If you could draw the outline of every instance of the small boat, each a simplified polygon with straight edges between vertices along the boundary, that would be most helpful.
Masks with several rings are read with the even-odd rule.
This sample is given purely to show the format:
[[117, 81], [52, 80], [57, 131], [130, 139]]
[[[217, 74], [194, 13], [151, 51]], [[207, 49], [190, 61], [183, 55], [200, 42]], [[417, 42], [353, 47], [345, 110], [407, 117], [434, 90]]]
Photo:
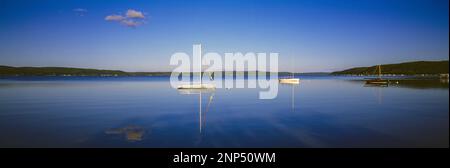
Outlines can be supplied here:
[[294, 72], [293, 74], [292, 72], [290, 77], [281, 78], [279, 79], [279, 83], [284, 84], [299, 84], [300, 80], [299, 78], [295, 78], [294, 76]]
[[176, 89], [214, 89], [216, 88], [214, 84], [186, 84], [184, 85], [177, 86], [179, 87]]
[[[280, 78], [279, 79], [279, 83], [281, 84], [285, 84], [294, 85], [299, 84], [300, 80], [299, 78], [295, 78], [295, 76], [293, 72], [293, 70], [289, 73], [292, 75]], [[291, 62], [290, 60], [291, 65], [291, 68], [294, 69], [294, 64], [295, 62], [294, 57], [291, 57]]]
[[279, 79], [279, 83], [286, 84], [299, 84], [300, 80], [299, 78], [281, 78], [283, 79]]
[[371, 80], [366, 80], [366, 84], [377, 85], [388, 85], [389, 83], [389, 81], [384, 79], [369, 79]]
[[[205, 83], [204, 84], [202, 78], [200, 78], [200, 82], [197, 84], [188, 84], [180, 85], [176, 88], [179, 90], [184, 89], [190, 89], [188, 90], [197, 89], [214, 89], [217, 87], [213, 84], [209, 84]], [[211, 74], [210, 75], [210, 79], [212, 79]]]
[[[378, 67], [378, 77], [374, 79], [370, 79], [366, 80], [366, 84], [368, 85], [372, 85], [387, 86], [389, 84], [389, 80], [385, 79], [382, 79], [381, 76], [381, 67], [380, 65], [376, 66]], [[377, 70], [376, 68], [375, 70]]]
[[213, 93], [215, 92], [215, 88], [210, 88], [212, 89], [177, 89], [178, 93], [184, 95], [200, 94], [201, 93]]

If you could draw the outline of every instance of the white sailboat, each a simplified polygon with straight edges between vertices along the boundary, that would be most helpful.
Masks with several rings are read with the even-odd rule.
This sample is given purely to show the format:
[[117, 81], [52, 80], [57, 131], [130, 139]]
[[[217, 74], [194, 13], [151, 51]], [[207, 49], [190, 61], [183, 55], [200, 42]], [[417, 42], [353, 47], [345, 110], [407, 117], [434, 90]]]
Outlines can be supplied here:
[[[217, 87], [213, 84], [207, 84], [203, 83], [203, 74], [204, 76], [203, 67], [203, 61], [201, 51], [202, 53], [201, 45], [194, 45], [193, 52], [193, 57], [192, 70], [190, 75], [195, 75], [199, 74], [200, 79], [199, 80], [197, 84], [196, 84], [192, 81], [189, 82], [189, 84], [184, 84], [177, 86], [177, 89], [214, 89]], [[211, 72], [209, 72], [209, 76], [211, 79]]]
[[286, 84], [299, 84], [300, 80], [301, 79], [292, 77], [290, 78], [283, 78], [279, 79], [279, 83]]
[[215, 85], [211, 84], [205, 84], [201, 83], [199, 84], [187, 84], [178, 86], [177, 90], [178, 89], [215, 89]]
[[[217, 87], [213, 84], [211, 84], [203, 83], [202, 77], [203, 79], [202, 72], [200, 72], [200, 82], [197, 84], [186, 84], [180, 85], [176, 88], [179, 89], [214, 89]], [[211, 79], [211, 74], [209, 74], [210, 76]]]
[[[279, 79], [279, 83], [284, 84], [299, 84], [300, 80], [299, 78], [295, 78], [295, 76], [293, 72], [292, 71], [290, 77], [283, 77]], [[291, 67], [293, 68], [293, 65], [292, 64], [295, 62], [292, 60], [292, 56], [291, 58]]]

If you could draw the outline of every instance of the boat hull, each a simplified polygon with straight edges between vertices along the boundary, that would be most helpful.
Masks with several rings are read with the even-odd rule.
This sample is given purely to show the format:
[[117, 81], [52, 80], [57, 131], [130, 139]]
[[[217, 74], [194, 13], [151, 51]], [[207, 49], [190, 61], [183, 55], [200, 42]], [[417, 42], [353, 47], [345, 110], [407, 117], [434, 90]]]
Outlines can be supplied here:
[[389, 81], [387, 80], [380, 79], [377, 79], [373, 80], [368, 80], [367, 79], [366, 84], [373, 85], [388, 85], [389, 83]]
[[216, 88], [215, 85], [211, 84], [185, 84], [187, 85], [182, 85], [178, 86], [177, 90], [178, 89], [214, 89]]
[[279, 83], [286, 84], [299, 84], [300, 80], [299, 78], [286, 78], [284, 79], [279, 79]]

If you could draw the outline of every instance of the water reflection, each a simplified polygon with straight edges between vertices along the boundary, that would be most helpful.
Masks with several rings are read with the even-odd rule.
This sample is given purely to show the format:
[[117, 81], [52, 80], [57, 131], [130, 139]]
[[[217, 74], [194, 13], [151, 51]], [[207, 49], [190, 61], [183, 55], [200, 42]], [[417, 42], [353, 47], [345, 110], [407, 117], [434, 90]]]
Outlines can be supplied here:
[[107, 134], [114, 135], [123, 135], [126, 139], [128, 141], [132, 142], [136, 141], [140, 141], [142, 140], [145, 133], [145, 129], [139, 126], [131, 125], [120, 128], [116, 128], [110, 129], [104, 132]]
[[433, 80], [429, 79], [431, 80], [399, 80], [397, 84], [394, 86], [401, 87], [417, 89], [448, 89], [449, 85], [449, 83], [445, 81], [441, 80]]
[[378, 84], [365, 83], [364, 86], [365, 87], [389, 87], [390, 83]]
[[377, 100], [378, 105], [379, 104], [382, 104], [382, 89], [387, 87], [392, 86], [393, 83], [398, 84], [398, 82], [396, 82], [388, 81], [388, 83], [382, 84], [374, 84], [368, 83], [366, 82], [363, 86], [363, 87], [372, 88], [373, 88], [375, 93], [374, 94]]
[[287, 83], [282, 81], [278, 82], [283, 85], [289, 86], [290, 84], [291, 88], [291, 108], [292, 112], [295, 112], [295, 86], [296, 88], [299, 84], [299, 82], [292, 82], [288, 83], [290, 82]]
[[267, 100], [258, 99], [258, 89], [174, 90], [170, 85], [168, 79], [154, 78], [150, 77], [141, 79], [130, 79], [126, 78], [110, 80], [79, 79], [68, 81], [63, 80], [29, 81], [0, 81], [0, 131], [4, 133], [0, 138], [0, 147], [448, 147], [448, 84], [439, 80], [420, 81], [402, 80], [387, 87], [363, 87], [364, 80], [346, 79], [331, 77], [302, 78], [301, 85], [280, 85], [277, 99]]
[[[395, 79], [390, 81], [388, 85], [379, 85], [367, 84], [363, 84], [364, 87], [399, 87], [403, 88], [422, 89], [447, 89], [449, 88], [449, 84], [448, 79]], [[363, 80], [356, 79], [354, 80], [344, 80], [346, 81], [354, 83], [361, 83], [365, 81]]]
[[[215, 89], [209, 88], [210, 89], [206, 88], [202, 89], [177, 89], [177, 90], [179, 94], [188, 95], [199, 95], [199, 132], [202, 133], [202, 128], [206, 123], [206, 113], [208, 113], [209, 109], [210, 106], [213, 100], [215, 92]], [[205, 94], [209, 95], [209, 97], [207, 105], [203, 113], [202, 103], [202, 95]]]

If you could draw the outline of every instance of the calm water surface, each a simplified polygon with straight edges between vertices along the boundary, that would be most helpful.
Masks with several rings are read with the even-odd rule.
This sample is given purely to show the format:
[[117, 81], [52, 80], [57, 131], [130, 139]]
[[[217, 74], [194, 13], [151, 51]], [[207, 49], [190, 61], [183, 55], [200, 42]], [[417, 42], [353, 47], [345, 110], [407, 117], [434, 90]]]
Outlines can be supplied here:
[[449, 147], [449, 98], [448, 81], [402, 81], [390, 87], [364, 87], [364, 81], [347, 78], [327, 77], [303, 77], [299, 86], [280, 85], [277, 99], [259, 100], [257, 89], [218, 89], [214, 92], [205, 92], [201, 94], [180, 92], [170, 87], [168, 77], [112, 77], [108, 78], [86, 77], [35, 77], [33, 78], [16, 78], [0, 79], [0, 147]]

